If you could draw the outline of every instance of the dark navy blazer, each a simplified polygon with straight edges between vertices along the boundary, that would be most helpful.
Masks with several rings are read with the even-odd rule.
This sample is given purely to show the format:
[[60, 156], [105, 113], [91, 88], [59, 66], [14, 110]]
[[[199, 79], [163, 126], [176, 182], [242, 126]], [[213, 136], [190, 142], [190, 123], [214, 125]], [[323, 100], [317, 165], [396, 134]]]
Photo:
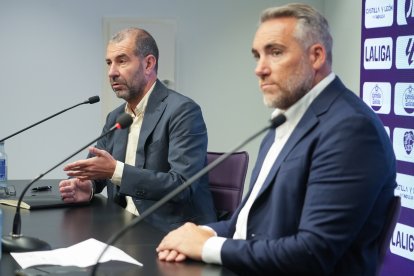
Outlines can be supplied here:
[[[343, 85], [339, 78], [335, 79], [312, 103], [291, 135], [274, 164], [249, 213], [247, 229], [247, 240], [235, 240], [229, 239], [223, 244], [221, 255], [223, 265], [243, 275], [375, 275], [378, 253], [378, 237], [385, 220], [387, 208], [393, 196], [393, 191], [396, 186], [396, 162], [390, 140], [376, 114], [363, 102]], [[271, 130], [262, 142], [255, 168], [252, 173], [251, 186], [256, 180], [267, 152], [274, 140], [275, 131]], [[209, 224], [220, 236], [232, 238], [240, 207], [229, 221]]]

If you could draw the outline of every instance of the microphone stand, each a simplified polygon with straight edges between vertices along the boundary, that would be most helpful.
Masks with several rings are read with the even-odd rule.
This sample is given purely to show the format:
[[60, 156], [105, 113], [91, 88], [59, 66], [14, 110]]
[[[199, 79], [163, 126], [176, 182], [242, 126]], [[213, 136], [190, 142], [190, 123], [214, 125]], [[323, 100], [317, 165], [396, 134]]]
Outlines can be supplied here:
[[152, 205], [141, 214], [132, 220], [130, 223], [119, 230], [108, 239], [107, 244], [101, 253], [98, 257], [96, 263], [93, 267], [91, 272], [91, 276], [95, 276], [97, 269], [99, 265], [99, 261], [102, 257], [110, 245], [114, 244], [119, 238], [123, 236], [126, 232], [159, 208], [192, 184], [201, 177], [207, 173], [221, 163], [231, 155], [253, 140], [267, 130], [271, 128], [276, 128], [282, 124], [286, 121], [285, 115], [281, 114], [271, 120], [271, 124], [250, 137], [234, 148], [230, 151], [223, 154], [216, 159], [186, 181]]
[[56, 116], [60, 114], [78, 106], [81, 105], [88, 103], [92, 104], [98, 102], [99, 102], [99, 96], [94, 96], [92, 97], [91, 97], [87, 100], [81, 103], [79, 103], [75, 105], [65, 109], [50, 116], [42, 120], [16, 132], [0, 140], [0, 142], [3, 142], [8, 139], [16, 135], [33, 127]]
[[64, 163], [85, 149], [93, 143], [117, 129], [122, 128], [122, 129], [127, 127], [132, 124], [132, 119], [128, 114], [124, 113], [118, 117], [116, 125], [106, 132], [63, 160], [42, 174], [41, 174], [33, 180], [25, 187], [20, 195], [17, 203], [15, 216], [13, 222], [13, 229], [11, 235], [4, 235], [2, 238], [2, 252], [22, 252], [42, 250], [47, 250], [51, 249], [49, 244], [37, 238], [24, 236], [21, 233], [21, 218], [20, 213], [21, 203], [25, 194], [32, 184], [36, 182], [48, 173]]

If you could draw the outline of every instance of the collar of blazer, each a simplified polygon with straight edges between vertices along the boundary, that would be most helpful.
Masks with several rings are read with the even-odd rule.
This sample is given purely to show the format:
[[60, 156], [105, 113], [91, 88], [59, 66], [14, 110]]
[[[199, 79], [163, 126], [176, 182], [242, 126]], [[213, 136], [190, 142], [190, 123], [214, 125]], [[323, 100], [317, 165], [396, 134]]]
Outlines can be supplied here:
[[[168, 90], [158, 79], [156, 84], [148, 100], [147, 106], [144, 112], [144, 118], [142, 123], [141, 130], [139, 138], [137, 150], [138, 150], [137, 155], [143, 155], [144, 146], [146, 142], [148, 137], [153, 131], [164, 111], [168, 103], [165, 100], [169, 94]], [[142, 167], [144, 162], [143, 158], [137, 158], [136, 163], [136, 167]]]
[[[144, 112], [144, 118], [141, 130], [139, 141], [138, 149], [142, 149], [149, 135], [153, 130], [156, 124], [163, 112], [166, 106], [164, 99], [168, 97], [168, 90], [158, 79], [156, 84], [148, 100], [147, 106]], [[123, 162], [125, 158], [128, 136], [129, 128], [121, 129], [114, 132], [114, 141], [118, 141], [114, 145], [113, 149], [112, 154], [115, 159]], [[126, 103], [125, 103], [120, 107], [118, 109], [118, 115], [124, 112]]]

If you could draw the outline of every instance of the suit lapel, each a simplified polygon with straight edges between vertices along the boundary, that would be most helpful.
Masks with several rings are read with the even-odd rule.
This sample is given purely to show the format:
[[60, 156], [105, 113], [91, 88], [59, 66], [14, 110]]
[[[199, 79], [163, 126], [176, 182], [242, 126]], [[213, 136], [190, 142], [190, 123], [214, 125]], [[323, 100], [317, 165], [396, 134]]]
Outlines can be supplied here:
[[114, 143], [113, 156], [114, 158], [119, 161], [124, 162], [125, 161], [126, 149], [128, 138], [128, 129], [121, 129], [114, 132], [114, 141], [117, 141]]
[[256, 164], [253, 170], [251, 175], [251, 179], [250, 184], [251, 182], [251, 188], [256, 181], [262, 167], [265, 158], [275, 138], [275, 131], [274, 129], [270, 129], [264, 138], [257, 157]]
[[[319, 123], [319, 116], [327, 111], [335, 99], [339, 96], [340, 90], [344, 88], [342, 83], [337, 76], [321, 93], [311, 104], [295, 128], [288, 140], [279, 154], [266, 179], [258, 195], [258, 197], [271, 185], [281, 165], [292, 150], [299, 141]], [[264, 157], [270, 147], [270, 145], [266, 152], [264, 152]], [[261, 162], [263, 162], [262, 158]]]
[[167, 105], [164, 100], [168, 95], [168, 90], [163, 86], [159, 80], [158, 80], [148, 100], [147, 106], [145, 111], [140, 133], [139, 138], [136, 157], [136, 163], [135, 163], [137, 167], [143, 167], [144, 163], [144, 158], [139, 158], [139, 156], [145, 156], [145, 145], [149, 135], [151, 134], [157, 124], [163, 113]]
[[[128, 134], [129, 128], [125, 128], [127, 129], [119, 129], [114, 132], [114, 136], [113, 141], [117, 141], [115, 142], [114, 142], [112, 154], [115, 159], [124, 162], [126, 154], [126, 150], [128, 139]], [[124, 112], [124, 109], [122, 109], [122, 112]]]
[[[125, 128], [127, 129], [118, 129], [114, 131], [112, 140], [114, 141], [113, 146], [112, 152], [111, 153], [114, 158], [115, 159], [120, 161], [123, 162], [125, 161], [127, 142], [128, 142], [128, 134], [129, 128]], [[112, 198], [118, 202], [119, 202], [119, 186], [111, 184], [113, 183], [109, 181], [107, 181], [107, 183], [108, 197]], [[116, 117], [123, 113], [125, 109], [125, 104], [121, 110], [116, 115]]]
[[312, 116], [308, 115], [300, 120], [297, 126], [294, 130], [286, 143], [279, 154], [266, 179], [259, 193], [258, 198], [268, 186], [274, 182], [273, 180], [275, 177], [281, 165], [297, 143], [318, 123], [317, 117], [313, 115]]

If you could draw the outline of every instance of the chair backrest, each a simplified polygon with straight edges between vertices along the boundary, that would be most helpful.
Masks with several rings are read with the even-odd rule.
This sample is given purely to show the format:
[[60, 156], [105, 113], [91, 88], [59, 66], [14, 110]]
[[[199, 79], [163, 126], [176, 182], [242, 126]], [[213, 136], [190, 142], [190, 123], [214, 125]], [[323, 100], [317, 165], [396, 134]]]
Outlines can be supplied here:
[[[213, 198], [215, 207], [218, 213], [218, 219], [222, 220], [227, 218], [234, 212], [241, 201], [244, 188], [244, 184], [248, 166], [249, 156], [247, 152], [243, 151], [231, 154], [229, 157], [219, 164], [208, 173], [209, 181], [209, 185]], [[222, 155], [224, 153], [218, 152], [208, 152], [207, 155], [208, 163], [210, 163]]]
[[395, 196], [392, 200], [388, 209], [387, 214], [386, 221], [383, 228], [380, 233], [379, 240], [379, 259], [377, 269], [377, 275], [381, 275], [380, 274], [386, 253], [389, 247], [392, 236], [399, 217], [401, 206], [401, 197]]

